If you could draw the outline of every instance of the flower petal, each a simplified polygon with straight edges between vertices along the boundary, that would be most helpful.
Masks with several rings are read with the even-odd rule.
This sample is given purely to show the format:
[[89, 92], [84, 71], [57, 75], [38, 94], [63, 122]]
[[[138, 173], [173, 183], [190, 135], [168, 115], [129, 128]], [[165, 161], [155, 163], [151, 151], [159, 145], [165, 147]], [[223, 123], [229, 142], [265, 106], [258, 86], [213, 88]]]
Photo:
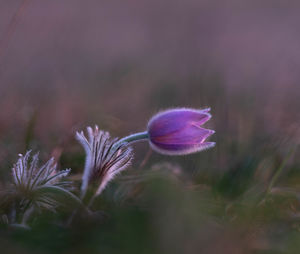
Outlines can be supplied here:
[[163, 136], [157, 137], [150, 137], [151, 142], [158, 144], [156, 145], [163, 144], [192, 144], [203, 143], [205, 140], [207, 138], [214, 133], [215, 133], [215, 131], [207, 129], [202, 128], [194, 125], [190, 125], [179, 131], [171, 133], [171, 134]]
[[199, 144], [189, 145], [191, 144], [161, 144], [158, 146], [155, 144], [151, 142], [150, 141], [150, 145], [152, 149], [159, 153], [167, 155], [184, 155], [199, 152], [203, 150], [205, 150], [215, 146], [215, 142], [206, 142]]
[[149, 122], [148, 127], [148, 131], [151, 135], [151, 137], [163, 136], [171, 133], [176, 132], [186, 127], [189, 123], [199, 126], [203, 124], [209, 120], [211, 116], [208, 112], [210, 109], [199, 110], [183, 108], [178, 108], [180, 109], [175, 109], [164, 111], [158, 114], [152, 118]]

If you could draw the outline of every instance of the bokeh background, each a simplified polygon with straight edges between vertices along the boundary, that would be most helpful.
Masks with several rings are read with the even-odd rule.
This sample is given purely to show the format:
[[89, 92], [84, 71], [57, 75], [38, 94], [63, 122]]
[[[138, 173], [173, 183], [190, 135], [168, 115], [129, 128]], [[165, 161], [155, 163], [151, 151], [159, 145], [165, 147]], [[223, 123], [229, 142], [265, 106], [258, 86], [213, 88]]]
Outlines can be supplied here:
[[[146, 143], [135, 145], [135, 160], [130, 170], [109, 188], [97, 204], [105, 216], [97, 221], [80, 221], [70, 230], [54, 224], [47, 224], [48, 217], [38, 220], [31, 232], [2, 232], [1, 245], [6, 246], [10, 253], [46, 253], [54, 250], [59, 253], [207, 253], [300, 253], [299, 199], [300, 175], [298, 146], [300, 134], [300, 48], [299, 17], [300, 3], [296, 0], [231, 0], [227, 1], [215, 0], [111, 0], [107, 1], [85, 0], [0, 0], [0, 176], [3, 181], [9, 181], [11, 167], [19, 153], [24, 153], [27, 149], [40, 150], [43, 160], [55, 155], [61, 167], [72, 167], [74, 176], [81, 174], [84, 161], [84, 153], [73, 137], [75, 131], [95, 124], [118, 137], [144, 130], [150, 117], [161, 109], [176, 107], [211, 108], [213, 118], [206, 126], [217, 131], [210, 139], [217, 143], [216, 148], [194, 155], [174, 158], [153, 154]], [[280, 166], [284, 168], [269, 197], [262, 204], [257, 201], [265, 192]]]

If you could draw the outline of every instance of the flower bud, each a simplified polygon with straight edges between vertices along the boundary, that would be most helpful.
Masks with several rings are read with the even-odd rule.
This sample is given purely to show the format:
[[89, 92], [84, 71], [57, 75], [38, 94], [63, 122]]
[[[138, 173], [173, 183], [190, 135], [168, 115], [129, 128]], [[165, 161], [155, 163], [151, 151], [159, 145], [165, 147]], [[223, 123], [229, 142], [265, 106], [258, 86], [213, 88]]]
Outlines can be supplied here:
[[212, 117], [208, 112], [211, 110], [209, 108], [201, 110], [182, 108], [177, 109], [171, 109], [157, 114], [149, 121], [147, 130], [149, 137], [150, 146], [156, 151], [162, 154], [173, 155], [183, 155], [198, 152], [214, 146], [215, 142], [206, 142], [206, 139], [216, 131], [214, 131], [200, 127]]

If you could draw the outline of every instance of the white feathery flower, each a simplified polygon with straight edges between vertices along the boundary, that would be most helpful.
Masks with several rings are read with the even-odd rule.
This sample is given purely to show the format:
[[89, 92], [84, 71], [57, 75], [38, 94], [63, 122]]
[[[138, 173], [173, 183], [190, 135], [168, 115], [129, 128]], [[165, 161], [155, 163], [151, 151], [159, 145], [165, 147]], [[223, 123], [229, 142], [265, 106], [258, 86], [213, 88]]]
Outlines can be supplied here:
[[57, 166], [53, 157], [40, 167], [38, 165], [38, 153], [30, 157], [31, 151], [27, 151], [25, 155], [19, 154], [19, 159], [12, 169], [13, 185], [13, 192], [19, 203], [19, 208], [23, 210], [23, 212], [33, 211], [34, 208], [45, 208], [54, 211], [60, 206], [66, 206], [69, 204], [73, 204], [80, 205], [80, 200], [68, 190], [71, 186], [71, 182], [62, 180], [61, 178], [65, 177], [70, 173], [70, 169], [66, 169], [61, 171], [57, 171]]
[[110, 136], [108, 132], [103, 131], [99, 130], [98, 126], [95, 126], [95, 128], [87, 127], [87, 138], [82, 131], [76, 133], [76, 138], [83, 147], [85, 151], [86, 155], [86, 160], [82, 180], [81, 193], [82, 197], [84, 197], [88, 187], [89, 183], [98, 181], [99, 185], [95, 194], [95, 195], [99, 195], [105, 188], [110, 181], [119, 173], [124, 170], [129, 166], [133, 156], [132, 148], [128, 147], [126, 143], [117, 143], [118, 139], [114, 139], [110, 140]]
[[19, 158], [17, 162], [12, 169], [13, 181], [16, 188], [22, 191], [31, 191], [39, 187], [46, 186], [63, 186], [67, 184], [67, 182], [60, 182], [60, 179], [68, 175], [71, 169], [66, 169], [61, 171], [57, 171], [57, 166], [54, 162], [54, 158], [52, 158], [46, 162], [42, 167], [38, 167], [38, 158], [39, 154], [38, 153], [32, 156], [30, 161], [30, 155], [31, 151], [27, 151], [25, 155], [19, 154]]

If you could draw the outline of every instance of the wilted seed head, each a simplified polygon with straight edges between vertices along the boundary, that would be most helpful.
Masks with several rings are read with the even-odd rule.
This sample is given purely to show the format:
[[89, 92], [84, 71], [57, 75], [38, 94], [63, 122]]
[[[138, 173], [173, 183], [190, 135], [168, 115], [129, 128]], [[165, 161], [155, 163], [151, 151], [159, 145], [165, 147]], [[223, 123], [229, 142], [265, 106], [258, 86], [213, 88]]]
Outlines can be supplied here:
[[27, 151], [25, 155], [19, 154], [19, 158], [17, 162], [12, 169], [13, 181], [16, 188], [17, 189], [23, 192], [27, 192], [32, 191], [40, 187], [49, 186], [57, 186], [64, 187], [70, 183], [68, 182], [64, 182], [60, 181], [62, 177], [68, 176], [70, 169], [66, 169], [61, 171], [57, 171], [57, 166], [54, 162], [54, 158], [52, 158], [46, 162], [42, 167], [38, 167], [38, 160], [39, 153], [35, 154], [30, 160], [30, 155], [31, 151]]
[[[61, 171], [57, 171], [57, 166], [53, 157], [40, 167], [38, 165], [38, 153], [31, 157], [30, 156], [31, 151], [28, 151], [24, 156], [20, 153], [17, 163], [13, 166], [12, 171], [13, 181], [12, 196], [18, 201], [17, 205], [19, 209], [23, 209], [23, 212], [27, 212], [38, 208], [45, 208], [49, 210], [55, 211], [57, 207], [62, 206], [69, 207], [69, 205], [81, 205], [81, 201], [73, 194], [69, 190], [72, 186], [70, 181], [61, 180], [61, 178], [65, 177], [70, 173], [70, 169], [66, 169]], [[22, 219], [26, 218], [25, 213]]]
[[82, 179], [82, 197], [84, 196], [88, 187], [89, 183], [94, 182], [99, 182], [99, 186], [96, 192], [96, 195], [99, 195], [102, 191], [113, 178], [119, 173], [128, 167], [133, 157], [132, 148], [127, 146], [126, 143], [119, 144], [117, 143], [118, 139], [117, 138], [110, 140], [110, 136], [108, 132], [105, 132], [98, 129], [98, 126], [95, 126], [95, 128], [87, 127], [87, 138], [82, 131], [76, 133], [76, 138], [80, 143], [83, 147], [86, 153], [86, 158], [85, 167]]

